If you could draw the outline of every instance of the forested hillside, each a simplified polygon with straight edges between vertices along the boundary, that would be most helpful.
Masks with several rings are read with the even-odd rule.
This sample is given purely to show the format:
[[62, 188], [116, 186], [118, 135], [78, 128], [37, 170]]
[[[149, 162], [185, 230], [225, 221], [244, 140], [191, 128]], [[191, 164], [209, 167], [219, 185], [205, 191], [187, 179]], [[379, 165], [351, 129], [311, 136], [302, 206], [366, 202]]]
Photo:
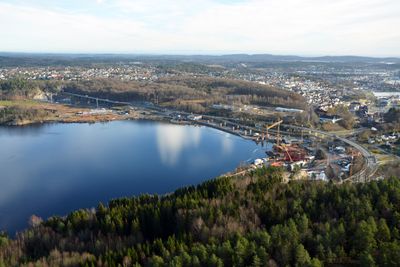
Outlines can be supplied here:
[[290, 107], [306, 109], [307, 105], [305, 99], [301, 96], [297, 94], [286, 90], [251, 82], [230, 79], [203, 77], [180, 76], [170, 78], [161, 78], [155, 81], [125, 81], [118, 79], [104, 79], [98, 78], [89, 80], [71, 81], [67, 81], [27, 80], [18, 78], [0, 81], [0, 99], [30, 99], [50, 92], [55, 93], [62, 91], [94, 96], [109, 99], [123, 101], [148, 101], [163, 106], [175, 108], [192, 112], [205, 112], [209, 110], [213, 104], [250, 104], [264, 106], [275, 106]]
[[287, 184], [282, 183], [282, 170], [273, 168], [263, 168], [243, 177], [222, 177], [196, 186], [180, 189], [174, 193], [164, 196], [144, 196], [112, 200], [107, 206], [100, 204], [96, 209], [75, 211], [64, 218], [54, 217], [43, 223], [35, 222], [32, 228], [20, 234], [13, 241], [4, 236], [0, 238], [0, 266], [215, 266], [400, 266], [400, 180], [395, 178], [363, 184], [346, 184], [340, 185], [318, 182], [292, 181]]
[[54, 92], [56, 90], [60, 88], [60, 83], [56, 81], [36, 81], [28, 80], [17, 78], [13, 79], [5, 80], [0, 80], [0, 100], [5, 99], [30, 99], [46, 91], [50, 91]]
[[85, 81], [72, 82], [64, 85], [65, 91], [98, 96], [104, 98], [126, 101], [138, 100], [157, 101], [158, 104], [171, 106], [177, 108], [192, 111], [201, 111], [215, 103], [230, 103], [234, 102], [242, 104], [254, 104], [264, 106], [279, 106], [301, 108], [306, 108], [306, 102], [304, 98], [298, 94], [281, 89], [251, 82], [229, 79], [202, 77], [178, 76], [170, 78], [162, 78], [154, 82], [148, 82], [126, 81], [106, 79], [97, 79]]

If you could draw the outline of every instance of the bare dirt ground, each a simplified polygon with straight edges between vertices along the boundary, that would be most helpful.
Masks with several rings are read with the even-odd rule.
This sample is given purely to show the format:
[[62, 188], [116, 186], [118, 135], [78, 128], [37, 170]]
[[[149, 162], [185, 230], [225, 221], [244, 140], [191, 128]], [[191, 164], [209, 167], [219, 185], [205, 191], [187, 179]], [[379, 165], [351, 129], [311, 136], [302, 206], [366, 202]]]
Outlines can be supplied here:
[[89, 123], [110, 121], [117, 120], [142, 119], [158, 120], [160, 117], [141, 110], [130, 110], [126, 112], [119, 113], [110, 109], [100, 111], [100, 112], [90, 108], [80, 107], [75, 107], [67, 105], [28, 100], [16, 100], [14, 101], [0, 101], [0, 109], [2, 108], [14, 106], [34, 110], [34, 109], [46, 111], [48, 115], [43, 118], [35, 120], [22, 120], [16, 125], [23, 125], [36, 123], [51, 122], [78, 123]]

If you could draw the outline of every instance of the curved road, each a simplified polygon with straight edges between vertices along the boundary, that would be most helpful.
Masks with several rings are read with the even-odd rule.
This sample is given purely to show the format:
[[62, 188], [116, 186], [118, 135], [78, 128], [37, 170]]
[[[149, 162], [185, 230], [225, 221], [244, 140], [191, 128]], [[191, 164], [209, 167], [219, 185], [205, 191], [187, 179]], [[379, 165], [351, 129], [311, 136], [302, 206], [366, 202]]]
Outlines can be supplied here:
[[[377, 169], [377, 164], [375, 156], [373, 156], [371, 152], [359, 144], [346, 138], [342, 137], [326, 132], [316, 129], [309, 128], [298, 126], [292, 125], [282, 124], [283, 127], [294, 129], [307, 132], [312, 132], [316, 134], [339, 140], [353, 147], [359, 151], [363, 156], [365, 160], [366, 165], [364, 169], [350, 177], [344, 181], [351, 181], [358, 182], [369, 181], [375, 173]], [[69, 95], [93, 100], [100, 101], [112, 104], [116, 104], [132, 106], [137, 106], [137, 103], [135, 104], [128, 102], [114, 101], [106, 99], [73, 93], [63, 91], [62, 93]], [[245, 129], [256, 131], [260, 131], [260, 129], [239, 124], [235, 122], [230, 121], [230, 118], [214, 116], [202, 116], [205, 118], [220, 120], [239, 127]], [[163, 109], [159, 108], [155, 106], [152, 107], [148, 106], [141, 106], [144, 108], [148, 108], [154, 111], [163, 112]], [[216, 126], [207, 122], [197, 122], [197, 123], [214, 127]], [[189, 115], [189, 113], [177, 111], [178, 112], [185, 115]], [[240, 134], [233, 131], [232, 132], [236, 134]], [[222, 126], [222, 130], [226, 130]]]
[[[343, 181], [363, 182], [371, 180], [371, 179], [377, 170], [377, 164], [375, 156], [371, 152], [361, 145], [353, 141], [343, 137], [316, 129], [309, 128], [298, 126], [285, 124], [281, 124], [282, 128], [283, 127], [289, 128], [305, 132], [312, 132], [316, 134], [330, 138], [339, 140], [356, 149], [361, 153], [365, 160], [365, 167], [357, 173], [346, 179]], [[238, 124], [238, 123], [230, 121], [229, 118], [210, 116], [204, 116], [202, 117], [214, 119], [221, 120], [230, 124], [235, 125], [243, 129], [247, 129], [255, 131], [259, 131], [261, 130], [256, 128]], [[205, 122], [201, 124], [206, 124]]]

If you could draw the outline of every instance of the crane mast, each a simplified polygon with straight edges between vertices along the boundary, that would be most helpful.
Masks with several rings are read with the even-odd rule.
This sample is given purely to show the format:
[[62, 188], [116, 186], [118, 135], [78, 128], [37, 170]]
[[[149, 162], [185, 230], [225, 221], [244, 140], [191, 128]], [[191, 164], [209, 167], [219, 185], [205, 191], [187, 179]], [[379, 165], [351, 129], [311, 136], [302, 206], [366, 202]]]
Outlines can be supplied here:
[[276, 127], [277, 127], [277, 137], [276, 141], [278, 146], [280, 145], [280, 126], [282, 122], [283, 124], [283, 120], [280, 120], [270, 125], [266, 125], [266, 139], [267, 139], [269, 135], [268, 133], [269, 129]]

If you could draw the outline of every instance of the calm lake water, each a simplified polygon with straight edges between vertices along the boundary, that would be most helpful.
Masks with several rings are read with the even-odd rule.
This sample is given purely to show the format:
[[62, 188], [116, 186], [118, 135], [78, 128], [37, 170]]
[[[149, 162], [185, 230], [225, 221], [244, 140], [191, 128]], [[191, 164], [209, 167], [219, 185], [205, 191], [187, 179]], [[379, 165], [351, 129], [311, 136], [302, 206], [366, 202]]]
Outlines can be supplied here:
[[0, 229], [7, 231], [11, 234], [26, 227], [28, 219], [32, 214], [45, 218], [54, 215], [64, 215], [75, 209], [96, 207], [99, 202], [107, 203], [112, 198], [137, 195], [144, 193], [168, 193], [182, 186], [196, 184], [232, 170], [240, 164], [265, 156], [265, 148], [250, 141], [213, 129], [205, 127], [185, 126], [151, 122], [125, 121], [90, 124], [52, 124], [23, 127], [0, 127]]

